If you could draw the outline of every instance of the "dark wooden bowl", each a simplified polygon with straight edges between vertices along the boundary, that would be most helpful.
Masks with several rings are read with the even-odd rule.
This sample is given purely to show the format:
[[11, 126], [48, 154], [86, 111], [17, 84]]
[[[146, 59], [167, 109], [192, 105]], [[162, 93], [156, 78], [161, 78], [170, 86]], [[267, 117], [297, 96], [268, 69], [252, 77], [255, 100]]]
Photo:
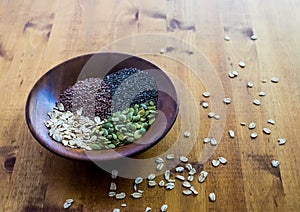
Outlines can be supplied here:
[[[168, 132], [174, 123], [178, 113], [178, 107], [177, 96], [175, 88], [169, 77], [158, 67], [152, 63], [144, 59], [134, 56], [121, 53], [110, 53], [105, 52], [101, 53], [90, 54], [77, 57], [64, 62], [56, 66], [50, 70], [37, 81], [29, 94], [26, 105], [26, 118], [27, 124], [31, 132], [38, 142], [47, 149], [56, 154], [67, 158], [86, 161], [98, 161], [118, 159], [125, 156], [132, 156], [146, 150], [161, 140]], [[98, 77], [103, 78], [107, 73], [111, 73], [126, 67], [134, 67], [147, 72], [155, 78], [158, 90], [158, 97], [157, 108], [159, 113], [156, 120], [143, 137], [130, 144], [110, 150], [89, 151], [81, 149], [72, 149], [52, 140], [48, 134], [48, 129], [44, 126], [44, 121], [49, 119], [47, 113], [52, 110], [61, 93], [69, 86], [74, 84], [79, 80], [92, 77]]]

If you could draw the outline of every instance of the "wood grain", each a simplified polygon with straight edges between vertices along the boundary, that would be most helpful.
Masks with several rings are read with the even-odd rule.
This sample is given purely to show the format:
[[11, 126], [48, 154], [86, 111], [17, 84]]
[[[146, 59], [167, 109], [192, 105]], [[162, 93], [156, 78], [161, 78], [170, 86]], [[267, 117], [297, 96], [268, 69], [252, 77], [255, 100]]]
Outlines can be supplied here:
[[[86, 0], [55, 1], [50, 2], [45, 0], [17, 1], [2, 0], [0, 4], [0, 118], [0, 180], [0, 211], [63, 211], [62, 206], [66, 198], [73, 198], [75, 202], [68, 211], [111, 211], [117, 207], [124, 211], [144, 211], [148, 205], [158, 212], [162, 204], [169, 204], [169, 211], [300, 211], [300, 162], [299, 155], [300, 79], [299, 69], [300, 43], [300, 4], [298, 0], [278, 1], [262, 1], [254, 0], [232, 1], [182, 0], [150, 1], [132, 0], [120, 1]], [[157, 187], [148, 189], [145, 182], [139, 188], [145, 190], [144, 197], [136, 201], [128, 196], [132, 192], [133, 179], [117, 177], [118, 192], [124, 191], [128, 195], [124, 201], [119, 201], [107, 196], [111, 175], [93, 164], [70, 161], [52, 154], [37, 143], [26, 126], [25, 117], [25, 105], [28, 93], [36, 81], [49, 69], [66, 60], [79, 55], [92, 53], [109, 48], [115, 50], [122, 49], [145, 57], [164, 69], [176, 82], [180, 106], [178, 119], [172, 129], [160, 143], [135, 159], [150, 159], [164, 153], [175, 145], [178, 137], [186, 130], [190, 130], [195, 143], [187, 145], [188, 139], [178, 139], [182, 148], [175, 153], [187, 150], [191, 162], [210, 173], [204, 184], [192, 182], [200, 193], [196, 196], [183, 196], [180, 182], [176, 182], [175, 190], [169, 191]], [[210, 86], [232, 99], [232, 103], [225, 106], [218, 97], [219, 93], [214, 92], [208, 101], [211, 107], [205, 110], [198, 104], [205, 99], [200, 95]], [[216, 149], [207, 149], [202, 140], [211, 131], [216, 134], [224, 121], [224, 128], [220, 142]], [[188, 66], [194, 64], [195, 52], [172, 47], [182, 44], [186, 42], [204, 55], [198, 60], [204, 62], [195, 69]], [[169, 36], [167, 41], [152, 40], [136, 43], [134, 36], [146, 34]], [[224, 113], [219, 121], [207, 118], [207, 113], [215, 106], [217, 110], [224, 108]], [[250, 140], [250, 130], [239, 122], [256, 122], [257, 139]], [[211, 166], [211, 160], [220, 156], [227, 158], [228, 164], [215, 168]], [[236, 79], [229, 79], [227, 73], [235, 68], [240, 74]], [[212, 66], [212, 75], [207, 78], [199, 78], [208, 68]], [[205, 161], [198, 161], [204, 150], [208, 150], [207, 155], [213, 154]], [[270, 162], [273, 158], [280, 161], [280, 168], [272, 168]], [[210, 202], [207, 195], [215, 191], [217, 198], [216, 202]], [[285, 145], [279, 146], [276, 140], [280, 137], [288, 139]], [[271, 135], [266, 135], [261, 131], [264, 126], [272, 130]], [[229, 139], [228, 129], [233, 129], [236, 135], [234, 139]], [[261, 100], [261, 106], [256, 106], [251, 103], [255, 97]], [[246, 67], [242, 69], [237, 65], [240, 60], [246, 61]], [[269, 82], [274, 75], [281, 80], [276, 84]], [[266, 124], [269, 117], [276, 121], [275, 125]], [[254, 82], [254, 87], [250, 89], [246, 87], [248, 81]], [[258, 97], [259, 90], [266, 92], [266, 97]], [[259, 39], [253, 42], [250, 38], [255, 33]], [[223, 39], [226, 34], [232, 39], [226, 43]], [[126, 38], [133, 38], [124, 45], [121, 41]], [[127, 204], [123, 209], [119, 206], [123, 202]], [[172, 42], [173, 38], [179, 39], [179, 43]], [[166, 49], [163, 55], [159, 53], [162, 48]], [[179, 57], [189, 64], [175, 59]], [[213, 100], [218, 100], [218, 104], [214, 105]], [[189, 114], [199, 114], [191, 118]], [[157, 182], [163, 177], [159, 175]], [[264, 78], [267, 82], [261, 83]]]

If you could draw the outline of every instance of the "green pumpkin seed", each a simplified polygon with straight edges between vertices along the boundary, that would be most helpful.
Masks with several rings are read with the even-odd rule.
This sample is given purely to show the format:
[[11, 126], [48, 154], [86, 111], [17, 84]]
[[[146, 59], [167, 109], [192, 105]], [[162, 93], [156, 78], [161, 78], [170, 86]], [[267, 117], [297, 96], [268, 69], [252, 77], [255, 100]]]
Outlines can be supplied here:
[[126, 121], [127, 117], [123, 114], [119, 116], [119, 120], [122, 122]]
[[149, 125], [152, 125], [155, 121], [155, 117], [153, 117], [149, 119]]
[[128, 137], [125, 142], [127, 143], [131, 143], [136, 139], [133, 137]]
[[145, 122], [147, 119], [143, 117], [141, 118], [140, 119], [141, 122]]
[[124, 135], [129, 137], [133, 137], [133, 133], [125, 132]]
[[157, 114], [153, 113], [152, 113], [147, 116], [149, 119], [155, 117], [156, 117]]
[[100, 145], [96, 143], [93, 143], [89, 145], [92, 150], [100, 150], [101, 148], [101, 146]]
[[129, 112], [127, 115], [127, 120], [130, 121], [132, 120], [133, 116], [133, 112]]
[[141, 138], [142, 136], [139, 131], [140, 130], [138, 130], [134, 132], [134, 138], [137, 139]]
[[148, 106], [149, 111], [154, 110], [155, 112], [156, 108], [155, 106], [154, 106]]
[[154, 106], [154, 102], [153, 101], [149, 101], [149, 105]]
[[138, 115], [135, 116], [134, 115], [132, 120], [135, 122], [139, 121], [140, 120], [140, 116]]
[[158, 114], [158, 111], [156, 110], [149, 110], [148, 109], [149, 113], [155, 114]]
[[114, 122], [118, 122], [119, 120], [119, 118], [117, 117], [113, 117], [112, 120]]
[[113, 138], [113, 136], [111, 135], [107, 135], [106, 138], [109, 139], [109, 140]]
[[111, 143], [111, 144], [108, 145], [108, 147], [112, 149], [115, 148], [115, 145]]
[[144, 128], [142, 128], [138, 130], [140, 134], [145, 134], [146, 133], [146, 129]]
[[121, 141], [125, 140], [124, 139], [124, 136], [120, 133], [117, 133], [117, 138]]
[[143, 109], [139, 111], [138, 114], [140, 117], [144, 116], [145, 112], [145, 110]]
[[104, 136], [107, 136], [108, 135], [108, 131], [106, 129], [102, 129], [103, 134], [102, 132], [103, 137]]
[[113, 139], [116, 140], [117, 140], [118, 136], [117, 138], [117, 135], [113, 133], [112, 136]]
[[141, 105], [140, 103], [141, 107], [143, 107], [146, 111], [147, 109], [147, 105], [142, 103]]
[[107, 129], [111, 128], [112, 127], [113, 127], [112, 123], [108, 122], [107, 121], [104, 125], [103, 123], [103, 127]]

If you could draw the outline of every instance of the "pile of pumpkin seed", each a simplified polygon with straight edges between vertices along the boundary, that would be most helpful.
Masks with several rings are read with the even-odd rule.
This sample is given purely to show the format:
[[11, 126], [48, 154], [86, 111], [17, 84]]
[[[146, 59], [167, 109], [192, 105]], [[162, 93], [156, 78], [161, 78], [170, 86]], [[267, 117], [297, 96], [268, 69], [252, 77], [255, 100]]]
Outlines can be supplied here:
[[103, 120], [96, 116], [93, 120], [82, 115], [82, 109], [77, 110], [75, 114], [69, 111], [65, 111], [62, 103], [58, 103], [49, 114], [50, 119], [45, 122], [46, 127], [48, 128], [50, 137], [57, 142], [61, 143], [65, 146], [72, 148], [83, 148], [87, 150], [92, 150], [111, 149], [131, 143], [140, 138], [145, 134], [148, 129], [155, 121], [157, 114], [158, 114], [155, 103], [152, 101], [147, 101], [149, 102], [134, 105], [121, 111], [114, 112], [111, 116]]

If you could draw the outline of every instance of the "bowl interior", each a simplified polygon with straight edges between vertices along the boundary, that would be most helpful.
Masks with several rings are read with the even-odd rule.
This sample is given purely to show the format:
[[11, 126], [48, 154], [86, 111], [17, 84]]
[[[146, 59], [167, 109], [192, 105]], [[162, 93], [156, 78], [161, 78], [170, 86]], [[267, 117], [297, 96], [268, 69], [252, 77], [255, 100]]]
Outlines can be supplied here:
[[[144, 59], [134, 56], [121, 53], [104, 53], [98, 53], [85, 55], [74, 58], [60, 64], [50, 70], [38, 80], [32, 89], [28, 97], [26, 105], [26, 119], [28, 127], [33, 135], [39, 143], [49, 150], [63, 157], [87, 161], [91, 160], [96, 161], [118, 159], [125, 156], [132, 156], [148, 149], [162, 139], [167, 133], [175, 122], [178, 112], [178, 106], [176, 90], [170, 78], [158, 67], [152, 63]], [[53, 109], [60, 95], [66, 88], [80, 80], [92, 77], [98, 77], [103, 78], [106, 74], [115, 72], [121, 69], [130, 67], [138, 68], [148, 73], [155, 78], [158, 91], [158, 100], [157, 105], [158, 115], [154, 123], [143, 137], [130, 144], [113, 149], [107, 150], [88, 151], [81, 149], [72, 149], [64, 146], [52, 140], [48, 134], [48, 129], [44, 126], [44, 121], [49, 119], [47, 113]]]

